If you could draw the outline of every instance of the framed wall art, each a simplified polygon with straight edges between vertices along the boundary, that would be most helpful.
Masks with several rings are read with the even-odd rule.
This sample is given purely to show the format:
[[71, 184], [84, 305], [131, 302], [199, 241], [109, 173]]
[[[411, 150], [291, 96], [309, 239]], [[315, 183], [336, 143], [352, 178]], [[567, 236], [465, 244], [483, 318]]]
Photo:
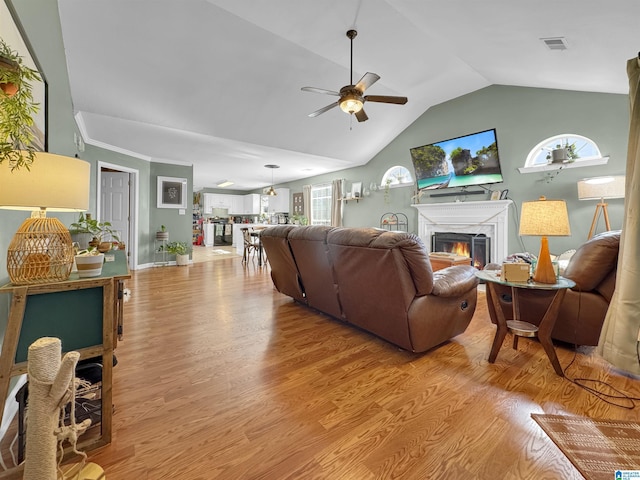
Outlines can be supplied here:
[[187, 179], [185, 178], [158, 176], [157, 179], [157, 208], [170, 208], [185, 209], [187, 206]]

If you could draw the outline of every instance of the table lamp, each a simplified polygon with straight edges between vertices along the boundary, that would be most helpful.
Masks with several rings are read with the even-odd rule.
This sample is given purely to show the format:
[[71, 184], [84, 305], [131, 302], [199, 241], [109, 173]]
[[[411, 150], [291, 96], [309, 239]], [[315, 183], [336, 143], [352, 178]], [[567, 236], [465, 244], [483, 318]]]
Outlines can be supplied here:
[[29, 169], [24, 168], [12, 171], [8, 164], [0, 165], [0, 208], [7, 209], [32, 211], [31, 218], [26, 219], [18, 229], [10, 243], [7, 254], [7, 271], [13, 285], [23, 285], [67, 280], [72, 268], [74, 257], [71, 237], [68, 228], [56, 218], [46, 216], [46, 211], [73, 212], [88, 210], [89, 201], [90, 166], [88, 162], [74, 158], [37, 151], [35, 158]]
[[587, 239], [591, 239], [595, 231], [600, 214], [603, 213], [605, 225], [607, 231], [611, 230], [608, 214], [607, 205], [603, 199], [624, 198], [625, 194], [625, 175], [618, 175], [616, 176], [611, 176], [595, 177], [579, 180], [577, 184], [579, 200], [599, 200], [595, 211], [590, 230]]
[[556, 275], [550, 256], [547, 236], [570, 236], [570, 228], [566, 204], [564, 200], [547, 200], [542, 195], [538, 201], [523, 202], [521, 212], [519, 235], [524, 236], [530, 235], [541, 236], [541, 245], [533, 280], [540, 283], [555, 284], [557, 280]]

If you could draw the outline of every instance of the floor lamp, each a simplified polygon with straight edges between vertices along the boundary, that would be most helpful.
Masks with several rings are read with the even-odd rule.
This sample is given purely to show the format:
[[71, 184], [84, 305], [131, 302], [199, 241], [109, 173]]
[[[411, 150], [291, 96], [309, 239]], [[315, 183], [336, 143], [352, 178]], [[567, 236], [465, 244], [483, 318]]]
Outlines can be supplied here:
[[625, 192], [625, 175], [620, 175], [616, 176], [612, 176], [596, 177], [584, 179], [578, 181], [578, 194], [579, 200], [599, 200], [594, 215], [587, 239], [591, 239], [594, 234], [601, 213], [603, 214], [605, 223], [606, 231], [611, 230], [608, 213], [606, 199], [624, 198]]
[[31, 211], [31, 217], [26, 219], [18, 229], [11, 241], [7, 253], [7, 272], [13, 285], [23, 285], [62, 281], [69, 277], [74, 259], [72, 242], [68, 228], [56, 218], [46, 216], [46, 210], [56, 212], [76, 212], [86, 210], [89, 205], [90, 163], [79, 159], [37, 151], [34, 160], [29, 169], [12, 170], [8, 164], [0, 165], [0, 208], [6, 209]]

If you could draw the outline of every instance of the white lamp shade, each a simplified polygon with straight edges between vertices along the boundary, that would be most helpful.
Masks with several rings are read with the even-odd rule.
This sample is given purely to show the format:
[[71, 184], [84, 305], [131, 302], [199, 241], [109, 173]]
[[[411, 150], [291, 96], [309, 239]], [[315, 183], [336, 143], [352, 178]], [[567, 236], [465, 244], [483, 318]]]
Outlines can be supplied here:
[[49, 211], [83, 211], [88, 209], [89, 205], [90, 172], [91, 168], [88, 162], [75, 158], [43, 152], [36, 152], [34, 160], [29, 169], [23, 168], [12, 171], [7, 163], [0, 166], [0, 208], [18, 210], [30, 210], [45, 209]]
[[570, 226], [566, 204], [564, 200], [547, 200], [542, 197], [537, 201], [533, 201], [523, 202], [521, 212], [519, 235], [524, 236], [566, 236], [570, 235]]
[[616, 176], [596, 177], [579, 180], [577, 184], [578, 188], [578, 194], [579, 200], [597, 200], [606, 199], [623, 198], [625, 194], [625, 175], [618, 175]]

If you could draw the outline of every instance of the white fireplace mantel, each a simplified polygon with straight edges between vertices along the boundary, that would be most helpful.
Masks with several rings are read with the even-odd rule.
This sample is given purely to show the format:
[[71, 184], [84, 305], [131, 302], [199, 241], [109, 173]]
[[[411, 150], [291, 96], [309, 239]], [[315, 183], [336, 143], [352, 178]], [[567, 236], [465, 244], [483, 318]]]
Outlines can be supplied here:
[[426, 245], [427, 250], [431, 251], [431, 238], [434, 233], [452, 232], [457, 233], [484, 234], [491, 239], [491, 262], [501, 263], [508, 254], [508, 211], [512, 200], [494, 200], [489, 201], [454, 202], [425, 204], [415, 204], [411, 206], [418, 210], [418, 235]]

